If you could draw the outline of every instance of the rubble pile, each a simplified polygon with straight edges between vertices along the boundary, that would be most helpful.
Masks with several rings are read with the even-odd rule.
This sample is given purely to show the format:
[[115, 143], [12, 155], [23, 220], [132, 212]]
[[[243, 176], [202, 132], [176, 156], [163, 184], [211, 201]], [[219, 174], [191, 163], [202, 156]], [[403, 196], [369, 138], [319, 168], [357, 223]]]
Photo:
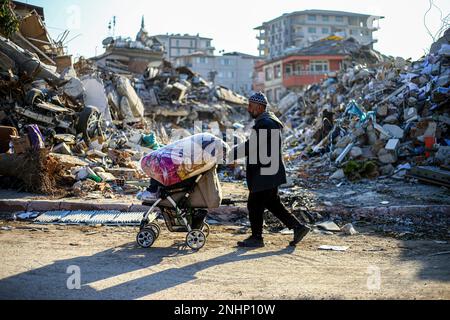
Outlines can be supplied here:
[[[31, 32], [25, 26], [8, 38], [0, 36], [0, 154], [3, 158], [0, 175], [5, 185], [36, 192], [54, 194], [57, 189], [64, 190], [76, 196], [99, 195], [110, 197], [131, 193], [136, 193], [148, 184], [148, 179], [140, 169], [139, 161], [147, 154], [170, 142], [167, 131], [182, 130], [187, 136], [198, 130], [208, 129], [211, 123], [220, 130], [233, 127], [246, 116], [246, 109], [242, 107], [248, 100], [224, 88], [214, 87], [187, 68], [174, 69], [168, 62], [151, 63], [144, 74], [122, 73], [103, 65], [81, 58], [73, 65], [55, 64], [64, 53], [49, 36], [37, 12], [23, 17], [17, 17], [19, 26], [37, 25], [48, 40], [48, 46], [27, 46], [20, 40]], [[28, 158], [40, 153], [45, 154], [36, 164], [53, 163], [55, 170], [47, 170], [41, 165], [32, 166], [20, 173], [3, 164], [9, 162], [29, 162]], [[197, 120], [207, 120], [203, 128], [194, 128], [193, 123]], [[12, 184], [10, 178], [16, 178]]]
[[[450, 88], [450, 43], [446, 40], [421, 60], [412, 62], [399, 58], [382, 59], [378, 64], [357, 64], [329, 77], [319, 84], [310, 86], [300, 93], [291, 92], [281, 100], [277, 107], [278, 112], [291, 129], [286, 141], [289, 151], [287, 159], [292, 165], [291, 169], [293, 174], [299, 175], [299, 166], [306, 164], [311, 168], [329, 171], [325, 175], [334, 180], [340, 180], [346, 177], [350, 180], [391, 176], [414, 175], [417, 179], [450, 186], [448, 171], [441, 168], [449, 165], [450, 138], [448, 131], [450, 123], [449, 108]], [[448, 39], [449, 29], [447, 31], [443, 39]], [[442, 179], [435, 179], [436, 175], [441, 175]]]

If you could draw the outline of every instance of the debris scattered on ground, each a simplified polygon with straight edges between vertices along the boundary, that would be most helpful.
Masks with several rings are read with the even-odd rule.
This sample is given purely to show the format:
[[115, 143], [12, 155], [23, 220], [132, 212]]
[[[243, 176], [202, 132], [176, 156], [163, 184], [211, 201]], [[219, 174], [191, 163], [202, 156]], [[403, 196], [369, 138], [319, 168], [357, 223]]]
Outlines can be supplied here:
[[341, 228], [341, 230], [344, 234], [352, 236], [358, 234], [358, 233], [354, 227], [353, 224], [347, 224]]
[[[431, 166], [436, 170], [447, 171], [448, 167], [439, 168], [448, 164], [449, 140], [450, 68], [450, 57], [447, 50], [437, 50], [417, 61], [407, 61], [400, 58], [385, 57], [377, 60], [353, 60], [353, 66], [329, 76], [319, 84], [312, 85], [300, 92], [290, 92], [279, 102], [276, 109], [282, 120], [286, 121], [291, 129], [286, 141], [289, 153], [286, 159], [291, 165], [292, 179], [295, 180], [301, 166], [316, 170], [321, 169], [329, 172], [328, 176], [322, 172], [322, 176], [335, 180], [347, 179], [351, 181], [391, 177], [403, 179], [409, 177], [405, 173], [415, 167]], [[435, 182], [437, 178], [429, 177], [420, 181]], [[448, 46], [448, 38], [443, 37], [442, 47]], [[447, 184], [438, 180], [441, 185]]]
[[342, 246], [334, 246], [324, 245], [319, 247], [319, 250], [330, 251], [344, 252], [348, 250], [349, 248], [350, 247]]

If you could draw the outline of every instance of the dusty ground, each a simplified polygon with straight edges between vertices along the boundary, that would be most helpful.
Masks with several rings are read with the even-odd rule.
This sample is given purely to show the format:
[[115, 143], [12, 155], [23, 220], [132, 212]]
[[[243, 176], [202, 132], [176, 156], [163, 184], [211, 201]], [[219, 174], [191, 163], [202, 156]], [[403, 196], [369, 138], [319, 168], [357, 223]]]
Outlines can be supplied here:
[[[12, 230], [0, 230], [0, 299], [7, 299], [253, 299], [450, 299], [450, 254], [434, 255], [450, 250], [450, 244], [431, 241], [402, 241], [378, 236], [369, 230], [362, 230], [360, 235], [350, 236], [310, 234], [296, 250], [285, 247], [292, 237], [279, 234], [266, 234], [266, 241], [270, 243], [266, 248], [249, 251], [235, 248], [235, 242], [246, 237], [235, 227], [215, 226], [206, 246], [202, 251], [196, 253], [181, 247], [185, 234], [171, 234], [164, 229], [154, 248], [146, 250], [138, 248], [135, 244], [136, 228], [101, 228], [58, 226], [41, 226], [2, 221], [1, 226], [13, 226]], [[70, 274], [66, 273], [69, 266], [79, 266], [81, 271], [81, 290], [68, 290], [66, 285]], [[342, 245], [350, 247], [347, 252], [317, 251], [320, 245]], [[379, 272], [379, 289], [376, 281]]]

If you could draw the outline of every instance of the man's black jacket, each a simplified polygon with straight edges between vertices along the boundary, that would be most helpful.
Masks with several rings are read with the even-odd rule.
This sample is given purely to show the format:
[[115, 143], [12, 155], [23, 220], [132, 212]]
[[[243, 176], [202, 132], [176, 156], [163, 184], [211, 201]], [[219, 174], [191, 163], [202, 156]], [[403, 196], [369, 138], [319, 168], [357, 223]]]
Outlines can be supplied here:
[[265, 112], [256, 119], [250, 139], [241, 145], [234, 148], [232, 152], [233, 159], [240, 159], [246, 157], [247, 170], [247, 181], [250, 192], [254, 193], [269, 190], [279, 187], [287, 182], [286, 173], [282, 151], [282, 130], [284, 126], [280, 120], [271, 112]]

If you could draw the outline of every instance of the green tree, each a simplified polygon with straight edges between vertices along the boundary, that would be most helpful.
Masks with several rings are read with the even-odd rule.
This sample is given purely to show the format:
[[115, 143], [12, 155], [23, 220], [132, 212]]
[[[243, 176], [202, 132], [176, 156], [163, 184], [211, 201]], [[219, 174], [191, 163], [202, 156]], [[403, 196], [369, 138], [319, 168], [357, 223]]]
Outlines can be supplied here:
[[12, 8], [10, 0], [0, 0], [0, 34], [9, 38], [16, 32], [18, 31], [19, 27], [19, 21], [16, 16]]

